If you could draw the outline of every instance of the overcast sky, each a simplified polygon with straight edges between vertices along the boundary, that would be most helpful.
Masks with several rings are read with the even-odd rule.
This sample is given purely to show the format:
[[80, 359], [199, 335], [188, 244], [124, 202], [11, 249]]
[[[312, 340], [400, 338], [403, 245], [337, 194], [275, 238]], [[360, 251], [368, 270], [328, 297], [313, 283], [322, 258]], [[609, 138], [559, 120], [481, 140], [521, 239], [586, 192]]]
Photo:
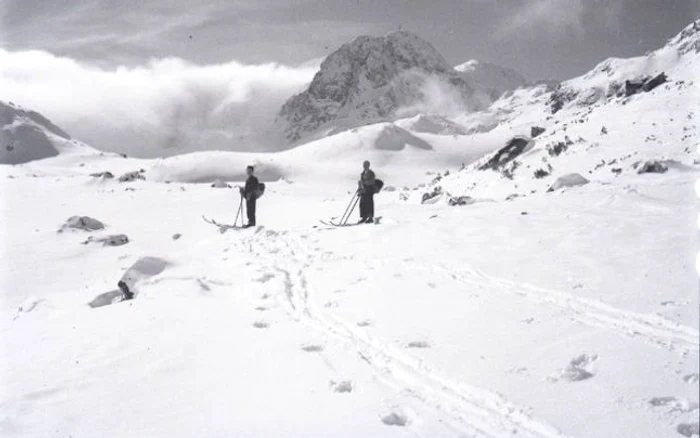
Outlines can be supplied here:
[[135, 1], [113, 0], [0, 0], [0, 47], [12, 51], [38, 49], [109, 68], [121, 65], [132, 66], [142, 64], [152, 58], [178, 57], [197, 64], [208, 64], [235, 61], [246, 63], [278, 62], [292, 65], [327, 55], [343, 43], [363, 34], [382, 35], [399, 28], [416, 33], [430, 42], [454, 65], [475, 57], [514, 68], [530, 79], [548, 78], [565, 79], [583, 73], [608, 56], [630, 57], [657, 48], [700, 14], [700, 0], [217, 0], [198, 2], [187, 0], [153, 0]]
[[631, 57], [659, 48], [700, 14], [700, 0], [212, 0], [204, 2], [173, 0], [0, 0], [0, 100], [11, 101], [40, 112], [73, 136], [99, 149], [146, 157], [177, 154], [200, 149], [245, 150], [277, 150], [281, 145], [267, 134], [285, 99], [301, 91], [311, 81], [321, 58], [360, 35], [384, 35], [399, 28], [413, 32], [432, 43], [454, 66], [472, 58], [512, 67], [529, 79], [567, 79], [584, 73], [609, 56]]

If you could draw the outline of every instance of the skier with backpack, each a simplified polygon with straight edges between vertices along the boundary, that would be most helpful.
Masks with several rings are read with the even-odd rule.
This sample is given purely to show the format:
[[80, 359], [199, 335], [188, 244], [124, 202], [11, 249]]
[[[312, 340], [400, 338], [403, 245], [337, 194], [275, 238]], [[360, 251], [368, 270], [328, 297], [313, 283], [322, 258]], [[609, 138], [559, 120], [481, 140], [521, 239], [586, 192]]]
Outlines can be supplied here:
[[256, 225], [256, 199], [261, 196], [264, 189], [264, 184], [260, 184], [258, 180], [254, 175], [254, 167], [250, 165], [245, 169], [248, 177], [243, 188], [240, 189], [240, 194], [246, 201], [246, 207], [248, 222], [244, 227], [246, 228], [251, 227]]
[[358, 195], [360, 198], [360, 216], [361, 218], [358, 223], [374, 223], [374, 194], [378, 192], [378, 181], [375, 177], [374, 173], [370, 168], [370, 162], [366, 160], [363, 163], [363, 169], [358, 182]]

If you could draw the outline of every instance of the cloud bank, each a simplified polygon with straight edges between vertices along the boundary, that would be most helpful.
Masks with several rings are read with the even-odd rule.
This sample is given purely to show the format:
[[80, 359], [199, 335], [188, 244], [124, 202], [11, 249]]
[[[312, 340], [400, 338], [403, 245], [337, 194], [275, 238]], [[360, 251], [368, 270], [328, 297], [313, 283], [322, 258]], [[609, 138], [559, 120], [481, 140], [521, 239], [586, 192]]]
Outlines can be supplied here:
[[275, 133], [270, 127], [280, 107], [287, 98], [303, 89], [311, 80], [318, 67], [316, 62], [296, 67], [276, 64], [245, 65], [235, 61], [213, 65], [200, 66], [175, 58], [155, 59], [142, 66], [105, 69], [42, 51], [13, 52], [0, 49], [0, 100], [10, 101], [40, 112], [75, 137], [101, 150], [121, 152], [140, 157], [168, 156], [198, 150], [275, 150], [285, 146], [276, 142]]

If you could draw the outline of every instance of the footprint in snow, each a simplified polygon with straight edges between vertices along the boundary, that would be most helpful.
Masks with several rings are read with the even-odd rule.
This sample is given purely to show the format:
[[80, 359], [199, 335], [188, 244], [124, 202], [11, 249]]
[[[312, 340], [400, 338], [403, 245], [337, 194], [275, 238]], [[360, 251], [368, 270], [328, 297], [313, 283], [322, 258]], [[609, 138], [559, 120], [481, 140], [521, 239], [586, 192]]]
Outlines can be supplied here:
[[393, 411], [388, 414], [382, 417], [381, 420], [385, 425], [394, 426], [398, 426], [402, 427], [408, 425], [408, 417], [403, 412]]
[[308, 352], [320, 352], [324, 350], [323, 346], [310, 344], [309, 345], [305, 345], [301, 347], [302, 350]]
[[366, 280], [368, 278], [364, 277], [361, 277], [350, 283], [352, 285], [358, 284]]
[[682, 435], [687, 437], [700, 436], [700, 423], [696, 422], [697, 423], [683, 423], [678, 425], [676, 429], [678, 433]]
[[269, 323], [262, 321], [257, 321], [253, 323], [253, 327], [261, 329], [267, 328], [271, 325]]
[[688, 383], [697, 383], [700, 379], [700, 375], [697, 373], [690, 373], [692, 374], [688, 374], [683, 377], [683, 381], [687, 382]]
[[[36, 310], [41, 306], [48, 302], [48, 300], [44, 299], [35, 296], [31, 296], [26, 299], [18, 306], [17, 311], [18, 314], [25, 313], [29, 313]], [[121, 292], [118, 293], [121, 294]]]
[[424, 341], [412, 341], [407, 344], [407, 348], [418, 348], [422, 349], [426, 348], [430, 348], [431, 345], [428, 342]]
[[593, 370], [593, 366], [599, 357], [596, 355], [583, 354], [571, 360], [567, 367], [562, 370], [557, 377], [550, 377], [549, 380], [553, 381], [557, 381], [561, 379], [574, 382], [586, 380], [594, 376]]
[[364, 321], [357, 322], [356, 326], [357, 325], [359, 327], [365, 327], [370, 326], [372, 325], [372, 321], [368, 320], [362, 320]]
[[337, 382], [335, 381], [331, 381], [330, 380], [329, 385], [333, 390], [334, 392], [339, 393], [348, 393], [352, 392], [353, 388], [353, 384], [352, 382], [347, 380]]
[[261, 312], [269, 310], [269, 308], [267, 307], [262, 306], [258, 306], [257, 308], [256, 306], [254, 310]]
[[649, 404], [653, 407], [669, 407], [671, 412], [675, 411], [682, 412], [691, 412], [695, 410], [699, 407], [698, 403], [689, 401], [689, 400], [683, 398], [679, 398], [671, 396], [667, 396], [663, 397], [655, 397], [649, 400]]
[[265, 283], [274, 278], [275, 278], [275, 275], [274, 274], [266, 273], [259, 278], [253, 280], [261, 283]]

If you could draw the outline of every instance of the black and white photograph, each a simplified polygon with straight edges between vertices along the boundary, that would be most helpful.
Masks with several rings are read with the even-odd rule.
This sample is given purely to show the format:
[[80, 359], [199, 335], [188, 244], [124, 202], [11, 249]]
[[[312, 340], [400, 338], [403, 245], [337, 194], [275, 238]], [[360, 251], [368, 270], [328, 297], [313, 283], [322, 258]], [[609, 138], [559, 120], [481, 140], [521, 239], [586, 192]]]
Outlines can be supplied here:
[[354, 438], [700, 438], [700, 0], [0, 0], [0, 436], [10, 438], [252, 438], [331, 437]]

